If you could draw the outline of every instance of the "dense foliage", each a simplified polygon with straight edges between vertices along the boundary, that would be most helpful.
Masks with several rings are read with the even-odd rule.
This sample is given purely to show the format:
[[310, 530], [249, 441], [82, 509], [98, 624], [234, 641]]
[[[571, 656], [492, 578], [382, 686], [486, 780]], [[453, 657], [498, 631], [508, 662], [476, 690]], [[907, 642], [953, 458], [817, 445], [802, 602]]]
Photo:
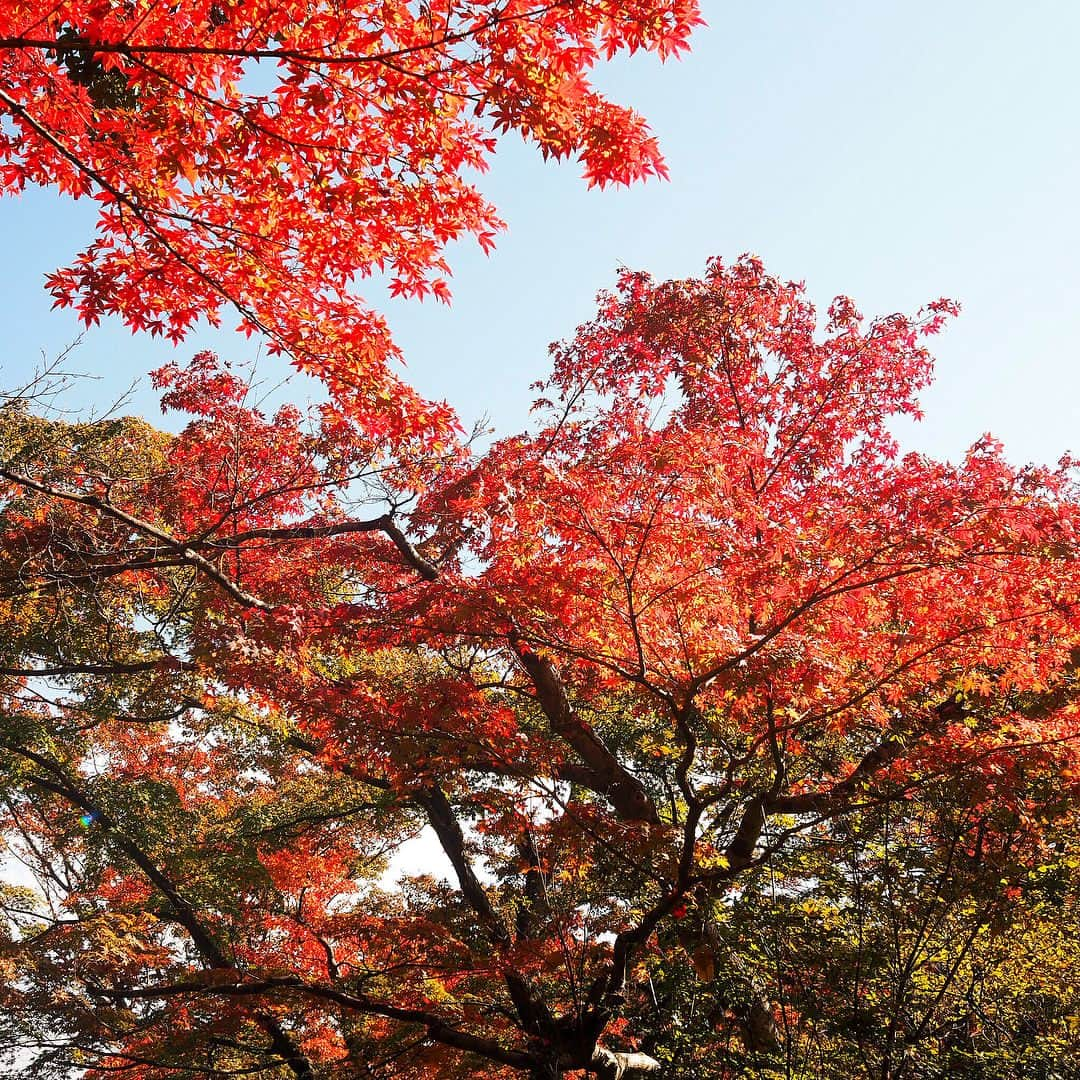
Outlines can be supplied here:
[[580, 156], [589, 184], [623, 183], [665, 172], [657, 145], [640, 116], [603, 98], [588, 81], [595, 63], [623, 51], [652, 50], [662, 58], [680, 53], [699, 18], [695, 0], [567, 1], [537, 5], [519, 0], [314, 0], [60, 0], [5, 0], [0, 5], [0, 196], [34, 183], [96, 200], [101, 208], [96, 239], [48, 284], [59, 305], [74, 305], [88, 324], [115, 313], [133, 327], [178, 340], [200, 319], [234, 318], [323, 380], [353, 416], [396, 440], [439, 441], [454, 424], [449, 409], [425, 402], [398, 378], [392, 362], [399, 358], [384, 323], [354, 292], [356, 279], [385, 272], [395, 294], [448, 298], [446, 243], [470, 235], [488, 249], [501, 222], [472, 182], [493, 154], [497, 132], [517, 132], [548, 157]]
[[[128, 417], [83, 425], [43, 417], [16, 398], [2, 412], [0, 590], [4, 611], [0, 809], [24, 881], [5, 888], [1, 1039], [36, 1051], [33, 1076], [322, 1077], [734, 1077], [1066, 1076], [1059, 1061], [1077, 1051], [1075, 836], [1080, 505], [1073, 466], [1014, 468], [986, 437], [957, 464], [897, 453], [888, 422], [914, 412], [932, 367], [926, 344], [952, 306], [868, 322], [843, 298], [821, 320], [801, 292], [748, 258], [697, 279], [662, 283], [628, 272], [573, 339], [557, 347], [533, 429], [477, 453], [452, 447], [417, 470], [387, 461], [381, 435], [336, 405], [261, 414], [240, 375], [210, 356], [156, 373], [166, 406], [190, 417], [175, 437]], [[429, 874], [390, 859], [418, 833], [442, 853]]]

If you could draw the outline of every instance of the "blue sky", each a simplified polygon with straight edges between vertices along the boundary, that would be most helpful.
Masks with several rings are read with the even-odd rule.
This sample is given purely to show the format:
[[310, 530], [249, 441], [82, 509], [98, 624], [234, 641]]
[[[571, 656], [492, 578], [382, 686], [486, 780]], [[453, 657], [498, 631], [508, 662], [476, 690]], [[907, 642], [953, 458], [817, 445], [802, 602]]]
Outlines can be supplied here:
[[[648, 116], [667, 156], [672, 180], [623, 190], [586, 191], [574, 164], [552, 166], [511, 136], [482, 184], [511, 227], [489, 259], [468, 243], [453, 249], [455, 303], [450, 309], [373, 297], [390, 319], [420, 390], [453, 403], [467, 423], [485, 413], [502, 433], [525, 422], [531, 382], [545, 373], [547, 342], [571, 333], [620, 264], [678, 278], [699, 273], [708, 256], [756, 252], [777, 275], [802, 280], [822, 308], [835, 293], [851, 294], [867, 315], [912, 309], [941, 294], [960, 299], [964, 314], [938, 342], [938, 385], [926, 396], [927, 421], [901, 433], [906, 446], [954, 457], [986, 429], [1003, 438], [1014, 461], [1055, 459], [1066, 448], [1080, 452], [1080, 83], [1080, 6], [1066, 0], [909, 2], [790, 0], [737, 5], [704, 0], [705, 27], [684, 60], [661, 67], [651, 56], [622, 62], [602, 71], [599, 82]], [[35, 191], [1, 203], [0, 317], [6, 338], [0, 383], [9, 386], [79, 333], [71, 315], [50, 312], [41, 278], [70, 257], [91, 235], [92, 207]], [[204, 335], [178, 349], [107, 326], [89, 332], [70, 365], [103, 378], [80, 386], [76, 403], [107, 403], [136, 376], [172, 357], [184, 359], [205, 343], [237, 359], [251, 358], [256, 346], [235, 335]], [[156, 411], [153, 395], [143, 391], [127, 410]], [[260, 368], [271, 376], [281, 361], [265, 360]]]

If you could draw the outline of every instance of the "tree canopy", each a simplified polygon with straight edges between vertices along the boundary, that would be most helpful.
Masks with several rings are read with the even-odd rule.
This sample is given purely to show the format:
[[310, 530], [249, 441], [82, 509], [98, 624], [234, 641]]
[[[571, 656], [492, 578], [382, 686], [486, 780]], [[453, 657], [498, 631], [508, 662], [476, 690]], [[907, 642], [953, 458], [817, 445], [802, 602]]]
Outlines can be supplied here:
[[[932, 370], [927, 341], [955, 309], [938, 300], [916, 315], [867, 320], [843, 297], [820, 316], [801, 290], [746, 258], [676, 282], [627, 271], [573, 338], [555, 347], [533, 427], [486, 449], [429, 457], [424, 476], [385, 460], [380, 436], [335, 405], [262, 414], [240, 373], [208, 354], [155, 374], [166, 406], [189, 417], [177, 436], [130, 417], [82, 424], [46, 418], [14, 399], [2, 411], [0, 586], [5, 621], [0, 776], [4, 830], [36, 886], [6, 888], [2, 1040], [37, 1047], [36, 1076], [257, 1077], [662, 1077], [1054, 1075], [1056, 1055], [1076, 1046], [1075, 927], [1079, 504], [1074, 463], [1015, 468], [988, 436], [954, 464], [896, 450], [890, 420], [915, 412]], [[422, 830], [442, 849], [446, 872], [405, 872], [389, 859]]]
[[[0, 402], [0, 819], [0, 1050], [10, 1074], [64, 1080], [496, 1078], [795, 1078], [1065, 1077], [1080, 1044], [1076, 953], [1080, 494], [1074, 462], [1016, 468], [988, 435], [956, 463], [899, 451], [889, 425], [917, 410], [932, 369], [928, 343], [956, 308], [940, 299], [914, 315], [866, 320], [846, 297], [819, 314], [798, 285], [770, 276], [755, 258], [711, 262], [702, 278], [663, 282], [627, 270], [574, 337], [556, 346], [530, 429], [483, 449], [463, 437], [450, 406], [425, 401], [399, 377], [387, 326], [356, 292], [361, 279], [384, 274], [397, 295], [448, 299], [446, 245], [470, 235], [488, 249], [502, 223], [474, 183], [505, 132], [517, 132], [550, 158], [577, 155], [592, 186], [665, 175], [645, 120], [594, 90], [590, 72], [619, 53], [680, 54], [700, 17], [695, 0], [328, 2], [81, 0], [0, 3], [0, 194], [37, 184], [98, 202], [97, 235], [47, 287], [89, 325], [109, 316], [179, 343], [198, 322], [233, 319], [328, 387], [323, 405], [263, 411], [244, 371], [207, 352], [153, 374], [177, 434], [130, 416], [78, 421], [43, 407], [44, 382]], [[442, 861], [417, 867], [416, 844]]]

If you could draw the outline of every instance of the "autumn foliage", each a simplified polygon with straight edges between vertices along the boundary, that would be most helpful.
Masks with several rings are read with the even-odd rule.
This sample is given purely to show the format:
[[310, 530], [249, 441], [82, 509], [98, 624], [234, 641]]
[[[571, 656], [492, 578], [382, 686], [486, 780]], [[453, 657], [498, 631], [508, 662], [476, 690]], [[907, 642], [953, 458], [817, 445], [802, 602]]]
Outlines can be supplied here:
[[550, 158], [580, 157], [589, 184], [623, 183], [665, 172], [656, 142], [639, 115], [602, 97], [588, 82], [593, 65], [622, 51], [651, 50], [663, 58], [680, 53], [699, 18], [694, 0], [532, 4], [516, 0], [450, 0], [334, 3], [303, 0], [181, 0], [177, 3], [104, 0], [5, 0], [0, 9], [0, 195], [35, 183], [99, 202], [97, 236], [75, 260], [48, 280], [57, 304], [76, 307], [87, 324], [114, 313], [134, 328], [180, 340], [198, 320], [234, 319], [322, 379], [355, 416], [396, 439], [439, 440], [454, 426], [450, 410], [423, 402], [393, 372], [398, 355], [382, 320], [354, 293], [357, 280], [380, 272], [399, 295], [448, 297], [446, 243], [472, 235], [487, 249], [502, 224], [471, 178], [487, 167], [498, 132], [517, 132]]
[[399, 378], [385, 323], [356, 293], [360, 279], [383, 274], [395, 295], [448, 299], [446, 245], [471, 235], [487, 250], [501, 224], [474, 184], [502, 133], [517, 132], [548, 157], [578, 156], [593, 186], [665, 174], [645, 121], [592, 88], [590, 71], [622, 51], [678, 55], [700, 17], [694, 0], [385, 2], [10, 0], [0, 5], [0, 194], [37, 184], [99, 203], [96, 237], [47, 283], [57, 304], [179, 341], [201, 320], [233, 319], [328, 387], [326, 403], [263, 413], [245, 374], [206, 352], [153, 374], [177, 435], [128, 416], [81, 423], [51, 412], [40, 382], [0, 404], [0, 855], [0, 1057], [12, 1076], [336, 1080], [597, 1076], [603, 1079], [1058, 1077], [1079, 1048], [1077, 789], [1080, 727], [1079, 494], [1074, 463], [1016, 468], [988, 435], [956, 463], [899, 453], [889, 425], [917, 408], [932, 371], [927, 342], [956, 311], [948, 301], [869, 322], [843, 297], [823, 313], [753, 259], [711, 263], [703, 278], [662, 283], [627, 271], [574, 338], [556, 346], [530, 430], [481, 449], [463, 439], [450, 407], [424, 401]]
[[[1077, 791], [1079, 506], [1074, 465], [1014, 468], [989, 436], [955, 464], [897, 452], [889, 422], [914, 413], [932, 370], [926, 341], [954, 311], [947, 301], [869, 322], [844, 298], [819, 315], [800, 290], [748, 258], [678, 282], [625, 272], [591, 321], [556, 348], [531, 429], [482, 451], [429, 456], [425, 477], [386, 462], [380, 436], [336, 405], [264, 415], [250, 404], [245, 379], [210, 355], [156, 373], [166, 407], [190, 417], [175, 437], [130, 418], [82, 425], [43, 419], [15, 401], [4, 410], [0, 547], [5, 725], [0, 736], [4, 825], [39, 894], [12, 885], [2, 896], [11, 934], [2, 949], [6, 1043], [37, 1045], [39, 1075], [113, 1076], [488, 1077], [837, 1076], [1017, 1075], [1044, 1046], [1075, 1047], [1069, 976], [1029, 983], [1039, 1002], [1005, 991], [1037, 925], [1046, 970], [1070, 970], [1056, 926], [1075, 925], [1073, 819]], [[389, 859], [419, 832], [442, 853], [430, 873]]]

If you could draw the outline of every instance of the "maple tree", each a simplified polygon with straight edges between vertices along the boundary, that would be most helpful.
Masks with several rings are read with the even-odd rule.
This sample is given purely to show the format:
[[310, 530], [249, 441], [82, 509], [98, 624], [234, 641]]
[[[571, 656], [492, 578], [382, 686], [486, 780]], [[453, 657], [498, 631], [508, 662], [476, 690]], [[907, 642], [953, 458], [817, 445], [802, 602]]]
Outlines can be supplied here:
[[246, 333], [258, 332], [303, 369], [318, 375], [350, 412], [395, 441], [442, 442], [456, 425], [449, 408], [421, 400], [392, 369], [399, 356], [382, 319], [354, 294], [355, 280], [383, 271], [394, 294], [448, 298], [447, 242], [470, 234], [488, 249], [501, 223], [470, 177], [487, 167], [498, 132], [517, 131], [548, 157], [580, 156], [589, 184], [624, 183], [665, 172], [657, 144], [639, 115], [604, 98], [588, 81], [594, 64], [621, 51], [651, 50], [663, 58], [680, 53], [699, 17], [695, 0], [559, 0], [541, 5], [517, 0], [357, 0], [351, 4], [273, 0], [134, 0], [5, 0], [0, 10], [0, 195], [34, 183], [99, 202], [97, 239], [47, 283], [58, 304], [75, 306], [87, 324], [116, 313], [134, 328], [180, 340], [199, 318], [215, 323], [231, 308]]
[[[557, 346], [532, 429], [481, 452], [430, 456], [424, 480], [384, 459], [380, 434], [334, 404], [262, 414], [241, 375], [207, 354], [156, 373], [165, 406], [191, 417], [177, 436], [130, 417], [73, 425], [11, 401], [2, 411], [0, 582], [4, 716], [0, 744], [3, 832], [35, 886], [9, 884], [0, 898], [8, 923], [1, 955], [5, 1045], [35, 1047], [36, 1075], [341, 1077], [574, 1076], [921, 1076], [915, 1045], [943, 1060], [1018, 1061], [998, 1045], [981, 1050], [963, 1003], [1008, 970], [1008, 943], [1053, 922], [1054, 889], [1074, 868], [1080, 638], [1075, 466], [1014, 468], [989, 436], [955, 464], [897, 452], [889, 419], [915, 413], [932, 368], [926, 342], [954, 309], [940, 300], [918, 315], [866, 320], [843, 298], [821, 319], [801, 291], [749, 258], [664, 284], [628, 271], [574, 338]], [[421, 831], [441, 850], [446, 870], [407, 872], [388, 860]], [[1020, 993], [999, 1008], [1067, 1041], [1070, 1031], [1044, 997], [1034, 1016]]]

